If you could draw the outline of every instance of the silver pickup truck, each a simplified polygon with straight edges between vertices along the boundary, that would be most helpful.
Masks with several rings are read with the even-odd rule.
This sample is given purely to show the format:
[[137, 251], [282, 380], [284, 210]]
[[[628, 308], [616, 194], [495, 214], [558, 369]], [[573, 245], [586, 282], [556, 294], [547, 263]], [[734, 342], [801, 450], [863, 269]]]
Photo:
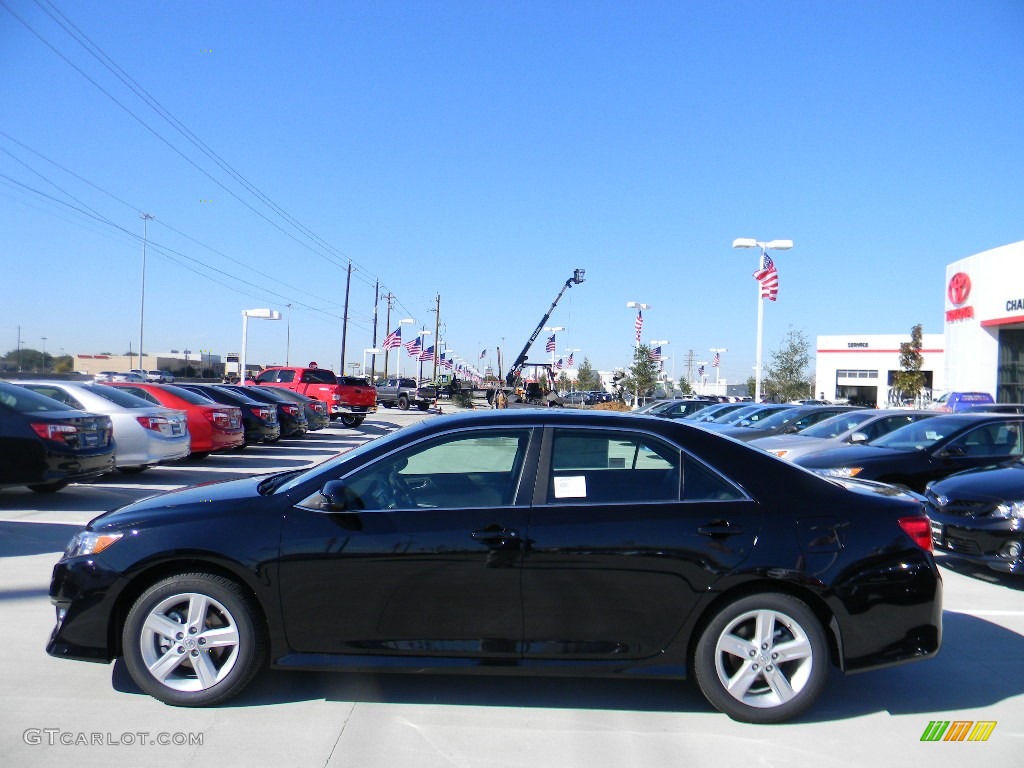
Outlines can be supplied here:
[[418, 388], [416, 380], [412, 378], [403, 378], [391, 377], [376, 386], [377, 403], [386, 408], [396, 406], [402, 410], [406, 410], [412, 405], [423, 411], [427, 411], [432, 401], [424, 398]]

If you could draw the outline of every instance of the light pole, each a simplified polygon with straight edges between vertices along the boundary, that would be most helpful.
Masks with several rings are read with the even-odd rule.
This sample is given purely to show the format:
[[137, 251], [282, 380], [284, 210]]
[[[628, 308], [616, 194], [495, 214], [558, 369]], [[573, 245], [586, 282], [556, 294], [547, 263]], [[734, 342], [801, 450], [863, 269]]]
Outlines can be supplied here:
[[242, 311], [243, 318], [242, 339], [239, 366], [240, 383], [244, 384], [246, 377], [247, 326], [249, 318], [271, 320], [281, 320], [281, 312], [269, 309], [251, 309]]
[[[554, 334], [560, 331], [566, 330], [565, 327], [559, 326], [544, 326], [542, 330], [551, 332]], [[555, 360], [555, 350], [554, 345], [552, 345], [551, 352], [551, 364], [553, 367]]]
[[42, 343], [42, 367], [45, 372], [46, 369], [46, 342], [48, 337], [41, 337]]
[[626, 303], [627, 308], [636, 308], [638, 312], [634, 326], [635, 330], [635, 345], [636, 349], [639, 349], [643, 323], [642, 311], [651, 308], [651, 305], [634, 301], [630, 301]]
[[363, 350], [362, 369], [362, 376], [366, 379], [366, 355], [370, 354], [374, 356], [381, 353], [381, 350], [378, 348], [367, 348]]
[[144, 235], [142, 265], [141, 290], [140, 317], [140, 331], [139, 358], [138, 369], [144, 369], [143, 361], [144, 319], [145, 293], [146, 253], [148, 238], [148, 221], [156, 218], [148, 213], [142, 213], [140, 216], [144, 223]]
[[[649, 341], [652, 350], [658, 347], [671, 344], [670, 340], [655, 340], [653, 339]], [[661, 372], [661, 378], [664, 379], [664, 362], [666, 358], [660, 355], [658, 361]]]
[[715, 395], [720, 395], [724, 394], [719, 391], [720, 365], [720, 354], [729, 350], [726, 348], [711, 348], [708, 350], [716, 354], [711, 363], [716, 370]]
[[286, 305], [288, 310], [287, 317], [286, 340], [286, 366], [290, 366], [290, 322], [292, 303]]
[[698, 367], [699, 376], [701, 380], [700, 383], [700, 387], [701, 391], [696, 394], [705, 395], [706, 393], [706, 369], [707, 361], [698, 361], [696, 364]]
[[[764, 269], [768, 250], [787, 250], [793, 247], [793, 240], [782, 240], [760, 241], [750, 238], [738, 238], [733, 241], [732, 248], [759, 248], [760, 252], [755, 275]], [[760, 402], [761, 394], [762, 347], [763, 325], [763, 309], [762, 286], [758, 280], [757, 291], [757, 305], [758, 309], [756, 359], [754, 402]]]
[[[398, 361], [398, 365], [396, 365], [396, 376], [401, 376], [401, 366], [402, 368], [400, 349], [400, 343], [399, 346], [399, 350], [396, 354], [396, 360]], [[399, 328], [405, 324], [415, 325], [414, 319], [408, 318], [399, 320]], [[385, 370], [385, 378], [387, 378], [388, 374], [387, 370]]]
[[417, 335], [422, 338], [420, 344], [421, 350], [420, 355], [418, 355], [418, 373], [417, 386], [422, 383], [423, 375], [423, 362], [422, 355], [426, 350], [427, 336], [431, 335], [434, 333], [424, 327]]

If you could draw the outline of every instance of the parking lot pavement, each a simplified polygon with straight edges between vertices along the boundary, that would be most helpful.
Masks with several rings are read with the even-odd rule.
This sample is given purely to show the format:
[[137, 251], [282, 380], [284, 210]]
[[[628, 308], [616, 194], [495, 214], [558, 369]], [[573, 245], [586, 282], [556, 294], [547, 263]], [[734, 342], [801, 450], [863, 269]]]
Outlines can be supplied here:
[[[798, 722], [779, 726], [739, 725], [711, 709], [692, 683], [672, 681], [333, 674], [266, 671], [238, 698], [213, 709], [170, 708], [139, 692], [120, 663], [104, 665], [52, 659], [43, 651], [54, 617], [47, 595], [50, 571], [74, 529], [101, 511], [173, 487], [309, 464], [425, 417], [392, 409], [378, 414], [358, 431], [337, 428], [196, 463], [161, 467], [131, 478], [119, 475], [47, 496], [6, 489], [0, 498], [0, 766], [49, 766], [59, 761], [82, 766], [316, 766], [402, 768], [540, 766], [637, 767], [762, 765], [769, 766], [961, 766], [978, 763], [994, 768], [1020, 765], [1024, 739], [1024, 586], [1024, 580], [945, 566], [944, 648], [935, 660], [847, 677], [835, 671], [816, 707]], [[931, 721], [996, 721], [988, 742], [923, 743], [920, 736]]]

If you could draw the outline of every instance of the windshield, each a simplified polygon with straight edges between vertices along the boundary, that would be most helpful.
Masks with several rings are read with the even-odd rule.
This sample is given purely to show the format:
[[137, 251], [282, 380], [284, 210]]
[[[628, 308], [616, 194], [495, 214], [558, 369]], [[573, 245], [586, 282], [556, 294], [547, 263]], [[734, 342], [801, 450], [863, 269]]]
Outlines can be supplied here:
[[981, 423], [973, 419], [963, 418], [953, 416], [938, 416], [910, 424], [895, 430], [873, 441], [872, 446], [900, 450], [923, 450], [930, 447], [964, 427], [973, 423]]
[[712, 423], [727, 424], [735, 423], [744, 418], [763, 409], [762, 405], [748, 405], [733, 411], [722, 414], [712, 420]]
[[837, 415], [823, 421], [800, 432], [802, 436], [817, 438], [833, 438], [851, 430], [869, 420], [876, 417], [876, 413], [869, 411], [854, 411], [854, 412]]
[[755, 418], [756, 414], [749, 417], [752, 421], [756, 421], [757, 428], [773, 428], [780, 427], [810, 412], [801, 408], [790, 408], [778, 411], [769, 415], [764, 415], [759, 418]]
[[41, 412], [66, 412], [73, 409], [63, 403], [20, 386], [5, 384], [0, 384], [0, 403], [20, 413], [27, 414]]

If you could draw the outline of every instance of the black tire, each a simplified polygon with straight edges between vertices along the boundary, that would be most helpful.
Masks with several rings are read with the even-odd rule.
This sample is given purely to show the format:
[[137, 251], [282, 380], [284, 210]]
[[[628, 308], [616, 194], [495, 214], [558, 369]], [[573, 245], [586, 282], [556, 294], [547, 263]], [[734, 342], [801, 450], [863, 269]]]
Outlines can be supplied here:
[[430, 404], [428, 403], [418, 403], [417, 406], [420, 411], [425, 411], [429, 410]]
[[[828, 677], [830, 661], [828, 645], [823, 627], [816, 616], [804, 602], [782, 593], [763, 593], [742, 598], [723, 607], [705, 627], [696, 646], [693, 669], [696, 680], [703, 694], [714, 707], [738, 721], [763, 724], [780, 722], [792, 719], [810, 707], [820, 694]], [[742, 674], [749, 675], [750, 681], [746, 686], [727, 687], [727, 682]], [[758, 644], [756, 630], [759, 615], [763, 626], [772, 630]], [[748, 647], [749, 658], [724, 649], [738, 647]], [[779, 663], [779, 657], [788, 651], [794, 655]]]
[[399, 409], [404, 411], [409, 409], [409, 400], [407, 396], [401, 395], [398, 399], [397, 404]]
[[[122, 643], [125, 661], [132, 678], [146, 693], [170, 705], [196, 707], [217, 704], [237, 695], [252, 679], [264, 665], [267, 653], [267, 644], [260, 611], [253, 598], [234, 582], [221, 576], [203, 573], [186, 573], [176, 575], [154, 584], [135, 601], [124, 624]], [[215, 640], [218, 631], [233, 627], [235, 641], [217, 645], [202, 643], [205, 639]], [[182, 630], [173, 637], [152, 628], [165, 621], [167, 625], [180, 624]], [[207, 604], [192, 631], [188, 624], [189, 614], [201, 602]], [[166, 672], [162, 677], [150, 670], [166, 661]], [[204, 680], [200, 669], [208, 676]]]
[[45, 484], [35, 484], [26, 486], [35, 493], [45, 494], [54, 493], [59, 491], [66, 487], [69, 482], [60, 482]]
[[132, 466], [128, 467], [117, 467], [118, 471], [125, 474], [139, 474], [143, 472], [149, 468], [148, 466]]
[[385, 408], [389, 408], [393, 407], [393, 403], [389, 401], [380, 401], [380, 405]]
[[348, 428], [357, 428], [362, 424], [365, 419], [365, 416], [359, 416], [348, 414], [342, 414], [339, 419], [343, 425]]
[[210, 452], [194, 452], [189, 455], [189, 460], [194, 461], [200, 461], [204, 460], [210, 456]]

